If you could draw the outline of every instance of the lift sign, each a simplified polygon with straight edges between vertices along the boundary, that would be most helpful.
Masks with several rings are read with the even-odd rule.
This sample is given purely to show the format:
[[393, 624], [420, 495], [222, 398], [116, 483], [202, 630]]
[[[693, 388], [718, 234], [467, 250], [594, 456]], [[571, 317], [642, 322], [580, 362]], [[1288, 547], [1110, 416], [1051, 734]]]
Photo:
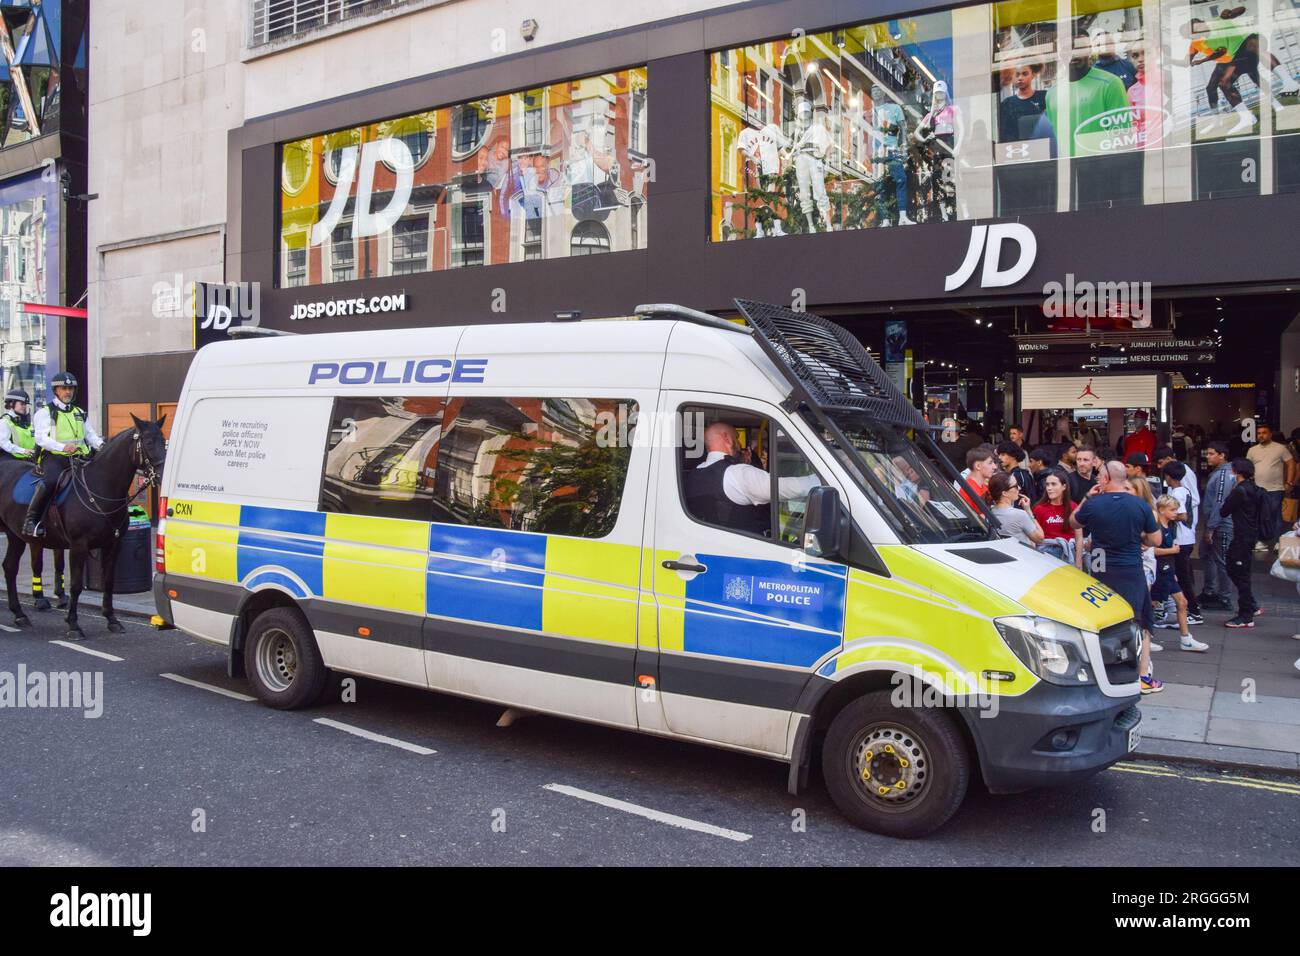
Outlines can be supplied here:
[[428, 358], [423, 359], [367, 361], [319, 362], [312, 365], [307, 384], [333, 383], [344, 385], [437, 384], [448, 382], [467, 383], [483, 383], [488, 359], [460, 359]]

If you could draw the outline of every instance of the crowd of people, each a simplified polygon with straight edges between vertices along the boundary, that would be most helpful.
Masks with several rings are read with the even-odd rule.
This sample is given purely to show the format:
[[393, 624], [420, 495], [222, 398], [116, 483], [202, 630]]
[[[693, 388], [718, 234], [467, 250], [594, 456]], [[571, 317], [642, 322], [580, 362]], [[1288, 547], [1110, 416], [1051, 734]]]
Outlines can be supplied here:
[[[1256, 425], [1257, 442], [1235, 449], [1223, 440], [1207, 440], [1193, 448], [1193, 432], [1180, 432], [1182, 456], [1172, 444], [1159, 446], [1144, 420], [1115, 450], [1078, 438], [1027, 450], [1022, 428], [1010, 427], [1006, 440], [990, 445], [969, 428], [944, 450], [964, 456], [962, 495], [973, 507], [977, 497], [987, 504], [1002, 534], [1084, 570], [1125, 598], [1134, 608], [1144, 634], [1139, 667], [1142, 694], [1161, 692], [1164, 684], [1155, 677], [1150, 655], [1164, 648], [1151, 637], [1156, 629], [1178, 629], [1180, 650], [1203, 654], [1210, 646], [1193, 635], [1191, 628], [1205, 624], [1203, 609], [1233, 611], [1226, 628], [1252, 628], [1262, 612], [1251, 586], [1253, 555], [1276, 548], [1279, 536], [1300, 523], [1282, 509], [1287, 496], [1300, 499], [1300, 428], [1291, 433], [1291, 442], [1278, 441], [1267, 424]], [[1199, 546], [1203, 584], [1196, 588], [1191, 559]], [[1209, 470], [1203, 488], [1194, 465], [1201, 450]]]

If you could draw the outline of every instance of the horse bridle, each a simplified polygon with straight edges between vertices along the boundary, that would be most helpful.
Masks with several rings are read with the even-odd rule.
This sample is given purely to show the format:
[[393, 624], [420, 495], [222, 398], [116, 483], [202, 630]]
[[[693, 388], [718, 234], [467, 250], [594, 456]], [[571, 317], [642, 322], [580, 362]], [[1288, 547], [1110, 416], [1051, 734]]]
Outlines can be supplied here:
[[154, 463], [149, 459], [144, 450], [140, 431], [137, 427], [133, 432], [132, 462], [136, 465], [135, 473], [143, 476], [146, 483], [132, 498], [136, 497], [146, 487], [157, 487], [161, 478]]
[[[146, 482], [129, 497], [105, 499], [119, 503], [105, 512], [100, 506], [100, 501], [90, 489], [81, 471], [81, 467], [77, 467], [72, 476], [71, 481], [80, 499], [84, 490], [83, 502], [91, 510], [103, 516], [108, 516], [127, 506], [144, 492], [147, 488], [158, 486], [161, 477], [153, 463], [144, 452], [140, 430], [136, 428], [133, 432], [133, 440], [131, 458], [135, 474], [143, 476]], [[85, 467], [83, 460], [80, 466]]]

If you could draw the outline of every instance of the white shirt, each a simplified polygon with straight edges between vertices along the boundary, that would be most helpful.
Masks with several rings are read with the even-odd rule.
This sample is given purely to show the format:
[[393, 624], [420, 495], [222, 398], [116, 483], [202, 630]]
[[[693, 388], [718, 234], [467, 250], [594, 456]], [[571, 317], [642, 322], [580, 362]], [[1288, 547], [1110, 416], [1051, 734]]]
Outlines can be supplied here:
[[763, 175], [778, 175], [780, 171], [780, 149], [786, 145], [788, 141], [780, 127], [773, 123], [769, 123], [760, 130], [749, 128], [743, 129], [737, 138], [736, 148], [752, 161], [757, 161]]
[[[63, 454], [63, 444], [54, 439], [51, 416], [48, 405], [42, 405], [33, 416], [33, 436], [38, 447], [56, 453]], [[84, 422], [85, 439], [90, 448], [97, 449], [103, 445], [103, 439], [97, 434], [88, 420]], [[63, 411], [68, 411], [71, 407], [54, 399], [51, 404]]]
[[[1191, 515], [1194, 520], [1198, 520], [1200, 500], [1193, 474], [1189, 468], [1186, 472], [1179, 488], [1170, 488], [1169, 494], [1179, 502], [1179, 513]], [[1196, 544], [1195, 528], [1189, 526], [1180, 520], [1176, 525], [1175, 543], [1181, 546], [1192, 546]]]
[[18, 458], [30, 458], [35, 454], [35, 450], [23, 448], [14, 441], [11, 426], [13, 419], [9, 414], [4, 414], [0, 419], [0, 449]]
[[804, 130], [797, 137], [795, 149], [796, 153], [806, 153], [819, 160], [825, 157], [831, 146], [831, 138], [829, 133], [821, 123], [814, 122]]
[[[771, 475], [767, 472], [750, 464], [738, 463], [727, 467], [723, 477], [723, 492], [731, 502], [738, 505], [764, 505], [771, 502]], [[781, 478], [777, 481], [781, 500], [805, 498], [812, 488], [818, 486], [821, 480], [814, 474], [805, 476]], [[726, 457], [721, 451], [708, 452], [704, 461], [696, 468], [705, 468]]]

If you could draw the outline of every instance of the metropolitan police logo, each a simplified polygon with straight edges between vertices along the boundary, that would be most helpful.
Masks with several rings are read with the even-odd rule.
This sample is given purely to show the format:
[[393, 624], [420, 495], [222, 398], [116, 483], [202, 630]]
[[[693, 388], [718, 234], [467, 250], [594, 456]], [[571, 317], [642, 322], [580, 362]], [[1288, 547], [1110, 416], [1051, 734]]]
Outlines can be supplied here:
[[751, 603], [753, 594], [753, 586], [751, 577], [738, 575], [728, 575], [725, 580], [724, 587], [724, 598], [728, 601], [739, 603]]

